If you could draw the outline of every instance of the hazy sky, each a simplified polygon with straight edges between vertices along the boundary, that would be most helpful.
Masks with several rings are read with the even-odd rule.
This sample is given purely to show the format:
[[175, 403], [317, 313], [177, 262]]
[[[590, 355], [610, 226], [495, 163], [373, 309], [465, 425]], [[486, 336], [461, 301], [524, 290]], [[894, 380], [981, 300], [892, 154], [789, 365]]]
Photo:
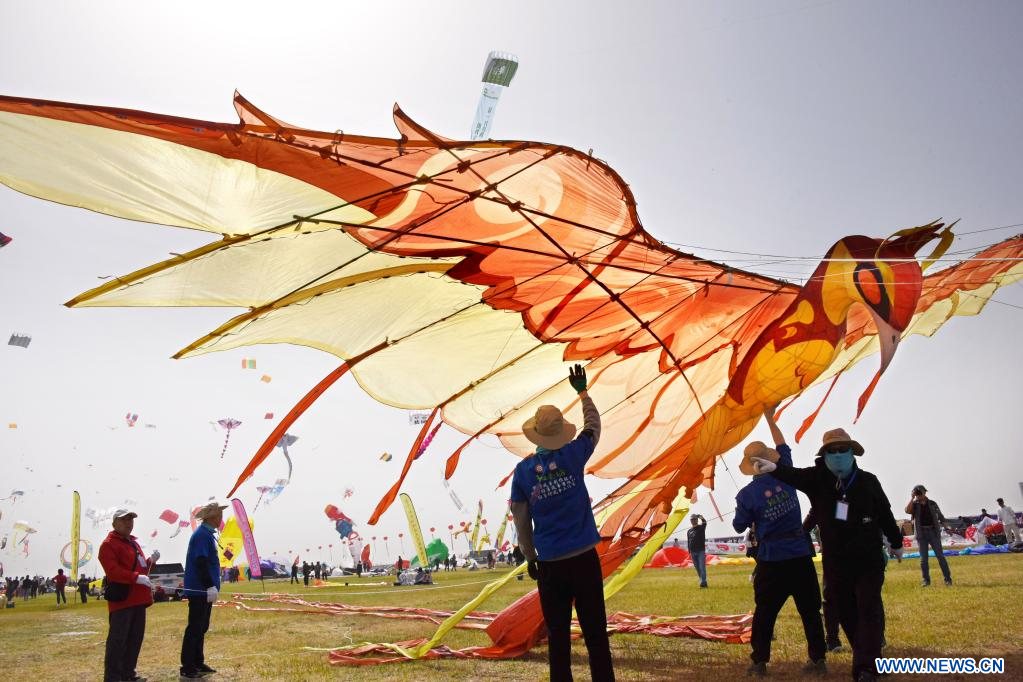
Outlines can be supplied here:
[[[486, 53], [497, 48], [520, 56], [520, 72], [501, 102], [492, 133], [495, 137], [556, 142], [595, 152], [631, 183], [647, 231], [705, 257], [724, 257], [713, 249], [816, 257], [845, 234], [883, 235], [940, 217], [960, 220], [960, 233], [1022, 223], [1023, 4], [1016, 2], [838, 2], [689, 2], [623, 3], [172, 3], [5, 3], [0, 9], [0, 94], [131, 108], [213, 121], [235, 121], [231, 98], [234, 88], [277, 118], [310, 128], [394, 137], [389, 111], [396, 100], [417, 121], [447, 137], [467, 137]], [[166, 507], [181, 512], [212, 495], [222, 496], [275, 423], [262, 419], [267, 410], [281, 415], [340, 361], [322, 352], [295, 346], [263, 346], [175, 361], [168, 356], [239, 312], [232, 309], [67, 309], [60, 304], [111, 275], [123, 274], [212, 240], [209, 234], [124, 221], [47, 203], [0, 188], [0, 230], [16, 240], [0, 252], [0, 334], [31, 333], [31, 348], [0, 347], [0, 498], [16, 487], [27, 491], [15, 504], [0, 501], [0, 534], [20, 519], [38, 528], [29, 554], [0, 552], [7, 573], [54, 572], [69, 533], [72, 488], [80, 489], [84, 507], [103, 508], [137, 500], [139, 538], [170, 560], [183, 558], [186, 534], [169, 541], [170, 528], [155, 518]], [[898, 512], [914, 483], [926, 483], [947, 514], [974, 513], [1000, 496], [1021, 509], [1020, 339], [1023, 321], [1023, 287], [1017, 284], [999, 292], [979, 317], [954, 319], [932, 339], [914, 337], [902, 345], [859, 424], [851, 425], [857, 398], [877, 368], [875, 357], [845, 376], [794, 457], [808, 465], [824, 430], [843, 425], [867, 447], [861, 465], [879, 475]], [[395, 479], [416, 432], [405, 412], [374, 403], [348, 377], [337, 384], [295, 425], [293, 483], [277, 500], [255, 512], [257, 542], [264, 554], [283, 553], [339, 543], [322, 507], [333, 502], [360, 523]], [[425, 530], [468, 519], [478, 497], [495, 529], [508, 493], [493, 488], [517, 460], [490, 440], [471, 446], [452, 482], [467, 510], [458, 514], [441, 484], [443, 461], [461, 439], [444, 428], [406, 481]], [[808, 274], [814, 261], [771, 261], [736, 254], [734, 265], [794, 280]], [[251, 511], [257, 486], [287, 474], [283, 457], [274, 453], [241, 492]], [[405, 518], [396, 504], [374, 529], [359, 523], [363, 535], [389, 536], [392, 561]], [[820, 392], [801, 398], [781, 422], [790, 434], [816, 405]], [[986, 245], [1023, 230], [1019, 227], [965, 235], [956, 248]], [[714, 497], [725, 514], [733, 509], [736, 487], [723, 471]], [[243, 421], [221, 460], [224, 433], [208, 423], [229, 416]], [[86, 521], [82, 534], [97, 544], [105, 532]], [[615, 482], [593, 480], [588, 483], [595, 500]], [[732, 534], [725, 523], [711, 522], [711, 535]], [[257, 371], [240, 369], [242, 357], [257, 358]], [[140, 414], [136, 429], [124, 425], [127, 411]], [[736, 453], [726, 456], [741, 486]], [[706, 495], [695, 509], [713, 515]]]

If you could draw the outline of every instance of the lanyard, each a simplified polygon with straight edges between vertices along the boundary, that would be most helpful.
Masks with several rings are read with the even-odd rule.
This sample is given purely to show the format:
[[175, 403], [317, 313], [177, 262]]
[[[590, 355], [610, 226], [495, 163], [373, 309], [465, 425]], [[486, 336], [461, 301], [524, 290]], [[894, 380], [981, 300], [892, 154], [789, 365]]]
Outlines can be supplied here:
[[840, 490], [842, 497], [843, 501], [846, 500], [846, 494], [848, 490], [854, 482], [858, 472], [858, 468], [853, 470], [853, 474], [849, 477], [848, 484], [843, 483], [842, 479], [838, 479], [836, 483], [836, 489]]

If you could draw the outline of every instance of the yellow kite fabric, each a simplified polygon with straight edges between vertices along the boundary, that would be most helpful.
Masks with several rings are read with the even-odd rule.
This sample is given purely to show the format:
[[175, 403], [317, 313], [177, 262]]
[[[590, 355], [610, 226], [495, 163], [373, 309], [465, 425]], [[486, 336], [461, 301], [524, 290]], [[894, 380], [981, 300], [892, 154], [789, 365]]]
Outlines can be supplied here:
[[[402, 481], [440, 422], [465, 434], [465, 442], [447, 459], [445, 477], [453, 475], [464, 447], [483, 434], [495, 435], [516, 456], [533, 452], [520, 427], [539, 405], [556, 405], [576, 424], [582, 409], [566, 379], [568, 364], [583, 363], [590, 378], [589, 394], [602, 411], [602, 435], [587, 472], [626, 481], [593, 507], [600, 520], [602, 564], [606, 576], [666, 521], [678, 494], [713, 485], [715, 462], [752, 432], [766, 406], [797, 397], [819, 382], [837, 379], [858, 361], [877, 354], [881, 362], [854, 411], [861, 414], [904, 337], [933, 334], [952, 317], [978, 314], [997, 289], [1023, 279], [1023, 236], [1003, 240], [935, 272], [954, 237], [950, 228], [936, 221], [883, 236], [852, 235], [815, 247], [826, 254], [803, 286], [682, 253], [658, 241], [642, 227], [632, 191], [613, 168], [593, 156], [562, 145], [525, 141], [458, 141], [437, 136], [395, 108], [397, 140], [305, 129], [279, 121], [236, 94], [237, 123], [220, 123], [110, 108], [0, 96], [0, 182], [25, 194], [130, 220], [205, 231], [215, 238], [204, 246], [116, 278], [70, 300], [68, 306], [221, 306], [245, 309], [176, 353], [178, 358], [266, 343], [290, 343], [321, 349], [343, 360], [283, 418], [237, 479], [236, 489], [270, 453], [291, 424], [332, 384], [350, 372], [363, 390], [379, 401], [401, 409], [432, 410], [394, 485], [368, 520], [372, 524], [395, 498]], [[499, 650], [510, 655], [534, 644], [541, 625], [536, 602], [523, 602], [487, 627]]]
[[419, 520], [410, 497], [403, 492], [400, 496], [407, 520], [409, 532], [419, 560], [419, 565], [424, 568], [429, 566], [429, 562]]
[[[219, 561], [221, 569], [234, 565], [235, 561], [245, 549], [241, 529], [236, 518], [231, 516], [225, 523], [223, 529], [220, 533], [218, 544]], [[250, 530], [254, 530], [254, 521], [250, 518], [248, 522]]]

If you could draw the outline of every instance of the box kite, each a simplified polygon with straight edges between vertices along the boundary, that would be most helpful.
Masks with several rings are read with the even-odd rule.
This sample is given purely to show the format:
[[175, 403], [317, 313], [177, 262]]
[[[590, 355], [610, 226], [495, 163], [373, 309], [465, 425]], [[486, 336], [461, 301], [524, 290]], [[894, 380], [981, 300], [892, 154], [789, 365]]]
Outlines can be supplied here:
[[[642, 228], [630, 187], [602, 160], [561, 145], [526, 141], [456, 141], [435, 135], [395, 107], [397, 140], [310, 130], [283, 123], [235, 94], [238, 123], [217, 123], [114, 108], [0, 97], [0, 182], [29, 195], [132, 220], [207, 231], [218, 238], [199, 248], [101, 284], [66, 303], [70, 306], [229, 306], [246, 310], [175, 353], [178, 358], [266, 343], [291, 343], [317, 348], [344, 360], [289, 412], [238, 476], [236, 488], [265, 460], [296, 419], [332, 384], [350, 371], [374, 399], [406, 410], [430, 410], [395, 482], [368, 520], [373, 525], [393, 501], [425, 438], [440, 421], [464, 433], [467, 440], [446, 460], [445, 477], [453, 475], [463, 448], [482, 434], [494, 434], [515, 455], [532, 451], [519, 426], [542, 403], [578, 414], [580, 408], [565, 378], [567, 362], [586, 364], [594, 401], [604, 409], [602, 436], [588, 472], [627, 481], [595, 506], [604, 540], [598, 548], [607, 575], [668, 521], [673, 504], [713, 481], [715, 460], [752, 432], [764, 408], [838, 376], [858, 361], [879, 352], [880, 368], [858, 402], [861, 413], [901, 340], [909, 334], [931, 335], [953, 316], [978, 314], [997, 288], [1023, 278], [1023, 237], [1005, 240], [938, 272], [926, 272], [954, 239], [950, 228], [937, 221], [882, 237], [850, 236], [834, 242], [804, 287], [670, 249]], [[495, 645], [472, 655], [517, 656], [535, 643], [543, 624], [534, 594], [514, 603], [487, 628]]]

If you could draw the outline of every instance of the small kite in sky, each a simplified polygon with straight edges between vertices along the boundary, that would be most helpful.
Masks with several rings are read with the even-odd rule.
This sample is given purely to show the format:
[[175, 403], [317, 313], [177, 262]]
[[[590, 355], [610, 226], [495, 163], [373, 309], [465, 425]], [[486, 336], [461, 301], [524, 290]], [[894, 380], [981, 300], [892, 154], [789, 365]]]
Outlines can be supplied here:
[[252, 359], [242, 358], [242, 369], [256, 369], [256, 360]]
[[378, 458], [382, 461], [387, 462], [391, 461], [392, 457], [391, 453], [385, 452]]
[[239, 427], [243, 423], [232, 418], [219, 419], [217, 423], [227, 432], [221, 454], [221, 458], [222, 460], [227, 450], [231, 433], [234, 429]]
[[269, 420], [273, 419], [275, 413], [271, 412], [266, 412], [264, 416], [264, 419]]
[[163, 521], [167, 523], [172, 525], [178, 522], [180, 517], [177, 513], [170, 509], [165, 509], [158, 518]]
[[8, 345], [21, 347], [27, 349], [33, 338], [29, 335], [25, 334], [13, 333], [9, 340]]
[[8, 428], [11, 429], [16, 429], [18, 428], [17, 424], [12, 422], [8, 424]]
[[14, 238], [7, 236], [0, 232], [0, 248], [1, 248], [9, 244]]
[[125, 420], [128, 427], [134, 427], [137, 422], [138, 418], [138, 414], [129, 412], [125, 416]]
[[265, 374], [261, 376], [260, 381], [264, 382], [265, 383], [269, 383], [272, 381], [272, 377]]
[[351, 488], [346, 488], [344, 491], [343, 495], [343, 499], [347, 499], [351, 497], [354, 493], [354, 490]]

